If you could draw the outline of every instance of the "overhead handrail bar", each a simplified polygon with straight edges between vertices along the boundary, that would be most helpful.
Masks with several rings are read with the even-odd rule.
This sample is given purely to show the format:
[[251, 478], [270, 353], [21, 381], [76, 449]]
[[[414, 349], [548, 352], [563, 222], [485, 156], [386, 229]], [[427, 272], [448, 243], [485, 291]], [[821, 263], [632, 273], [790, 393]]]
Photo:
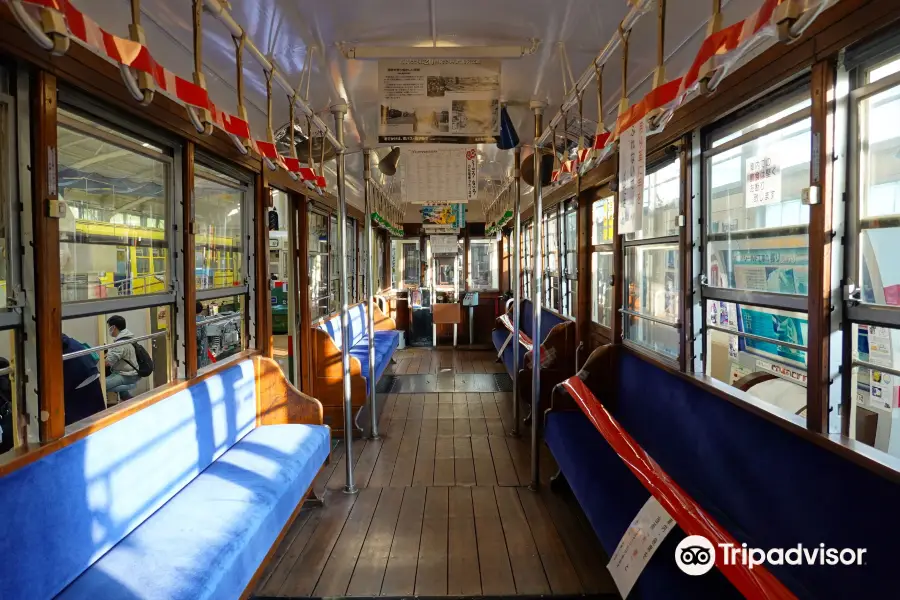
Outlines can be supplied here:
[[[220, 0], [202, 0], [210, 13], [222, 22], [234, 37], [241, 35], [242, 30], [229, 11]], [[336, 150], [345, 150], [344, 145], [340, 143], [328, 126], [315, 113], [310, 107], [307, 100], [303, 99], [298, 96], [295, 101], [303, 113], [309, 117], [318, 130], [322, 132]], [[249, 38], [246, 42], [246, 47], [264, 69], [268, 70], [272, 68], [272, 63], [255, 45]], [[295, 90], [281, 73], [277, 72], [274, 77], [274, 81], [278, 83], [286, 92], [291, 93]]]
[[167, 330], [157, 332], [142, 336], [128, 338], [107, 344], [87, 348], [75, 352], [69, 353], [63, 355], [63, 360], [66, 360], [92, 354], [101, 351], [149, 340], [169, 334]]

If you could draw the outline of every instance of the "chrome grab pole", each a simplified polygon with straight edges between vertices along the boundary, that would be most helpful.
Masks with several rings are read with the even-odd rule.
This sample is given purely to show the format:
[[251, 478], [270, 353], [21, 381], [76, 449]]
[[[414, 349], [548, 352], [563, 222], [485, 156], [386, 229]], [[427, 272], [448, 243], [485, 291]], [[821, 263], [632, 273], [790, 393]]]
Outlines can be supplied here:
[[374, 375], [375, 363], [374, 335], [375, 329], [374, 311], [375, 307], [374, 296], [374, 270], [373, 266], [374, 254], [373, 246], [372, 201], [370, 186], [371, 174], [371, 156], [369, 148], [363, 150], [364, 175], [365, 241], [367, 251], [366, 274], [367, 312], [368, 318], [367, 327], [368, 333], [369, 377], [368, 382], [369, 390], [370, 434], [369, 439], [375, 440], [379, 438], [376, 396], [376, 383]]
[[[534, 262], [532, 282], [532, 303], [533, 307], [532, 336], [534, 343], [532, 351], [532, 401], [531, 424], [531, 467], [532, 481], [529, 487], [534, 491], [538, 490], [540, 485], [539, 461], [540, 395], [540, 366], [541, 296], [543, 284], [543, 261], [541, 251], [542, 233], [542, 193], [541, 154], [537, 142], [541, 138], [543, 114], [547, 102], [533, 100], [530, 104], [535, 120], [535, 144], [533, 158], [534, 162], [533, 251]], [[555, 138], [551, 143], [551, 147], [555, 146]]]
[[339, 258], [339, 272], [338, 281], [344, 282], [339, 287], [341, 336], [342, 379], [343, 385], [344, 431], [346, 473], [345, 493], [354, 495], [358, 491], [354, 482], [352, 448], [354, 420], [352, 413], [352, 402], [350, 372], [348, 307], [347, 272], [347, 241], [346, 237], [347, 215], [345, 175], [345, 158], [343, 142], [343, 122], [349, 107], [344, 100], [329, 107], [335, 119], [335, 130], [338, 140], [336, 161], [337, 165], [338, 215], [337, 235]]
[[513, 420], [511, 435], [519, 437], [519, 391], [518, 387], [519, 359], [519, 348], [518, 333], [520, 329], [520, 307], [521, 299], [520, 280], [521, 258], [520, 253], [521, 219], [520, 215], [521, 191], [520, 181], [521, 177], [520, 167], [521, 157], [521, 150], [518, 145], [514, 151], [514, 177], [515, 187], [513, 241], [511, 270], [512, 276], [513, 298], [513, 331], [512, 335], [513, 355], [513, 404], [512, 408]]

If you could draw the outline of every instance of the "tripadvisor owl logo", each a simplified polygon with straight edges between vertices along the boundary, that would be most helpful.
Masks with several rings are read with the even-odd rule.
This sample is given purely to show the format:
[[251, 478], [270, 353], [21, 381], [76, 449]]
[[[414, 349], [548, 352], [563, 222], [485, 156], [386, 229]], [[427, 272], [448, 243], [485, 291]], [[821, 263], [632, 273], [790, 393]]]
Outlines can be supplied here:
[[718, 546], [720, 563], [725, 566], [742, 564], [752, 570], [755, 566], [768, 565], [785, 565], [860, 566], [865, 564], [864, 556], [867, 550], [863, 548], [846, 548], [842, 549], [827, 547], [823, 544], [811, 547], [800, 544], [789, 548], [774, 548], [767, 550], [750, 547], [746, 544], [720, 543], [716, 546], [706, 537], [698, 535], [691, 535], [682, 540], [677, 546], [675, 552], [676, 563], [680, 570], [688, 575], [695, 576], [706, 574], [715, 566]]

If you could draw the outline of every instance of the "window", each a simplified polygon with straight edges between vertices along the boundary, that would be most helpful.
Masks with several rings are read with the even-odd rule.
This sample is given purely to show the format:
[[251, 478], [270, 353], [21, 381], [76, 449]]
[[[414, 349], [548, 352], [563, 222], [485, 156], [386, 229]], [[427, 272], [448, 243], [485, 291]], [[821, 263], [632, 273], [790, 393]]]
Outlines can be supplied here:
[[418, 240], [392, 240], [392, 254], [396, 252], [394, 267], [394, 279], [396, 288], [402, 290], [412, 286], [416, 287], [422, 285], [421, 278], [421, 270], [420, 249]]
[[566, 203], [564, 214], [564, 227], [561, 232], [562, 244], [562, 276], [561, 280], [562, 290], [562, 314], [574, 319], [576, 315], [575, 308], [577, 304], [577, 278], [578, 274], [577, 265], [577, 201], [571, 200]]
[[308, 219], [308, 252], [308, 264], [311, 319], [315, 320], [326, 317], [330, 314], [329, 277], [329, 242], [328, 215], [313, 210], [310, 204]]
[[641, 227], [637, 232], [625, 234], [624, 245], [624, 331], [625, 340], [671, 361], [677, 361], [680, 355], [681, 299], [681, 277], [679, 249], [679, 216], [681, 208], [681, 161], [677, 158], [647, 170], [642, 205]]
[[[65, 103], [67, 95], [62, 93], [63, 105], [58, 112], [58, 188], [67, 205], [67, 213], [60, 223], [59, 249], [61, 270], [60, 291], [64, 305], [62, 317], [65, 424], [69, 425], [169, 382], [174, 376], [173, 320], [178, 269], [174, 261], [174, 183], [180, 163], [175, 160], [178, 144], [157, 138], [154, 132], [104, 112], [102, 118], [89, 111]], [[198, 265], [210, 272], [209, 282], [223, 281], [219, 261], [224, 258], [217, 243], [216, 224], [198, 204], [207, 191], [198, 189], [197, 246], [208, 262]], [[235, 237], [240, 244], [240, 228]], [[141, 361], [145, 355], [152, 363]]]
[[329, 271], [328, 300], [328, 314], [336, 314], [340, 309], [340, 304], [339, 287], [341, 284], [340, 279], [339, 250], [337, 236], [338, 238], [338, 221], [336, 216], [332, 215], [329, 218], [328, 242], [329, 244]]
[[615, 196], [606, 196], [593, 202], [591, 210], [592, 217], [591, 236], [592, 247], [591, 260], [591, 315], [592, 321], [608, 329], [612, 330], [613, 318], [613, 295], [614, 273], [613, 239], [615, 211]]
[[[68, 206], [66, 216], [60, 221], [61, 301], [70, 302], [170, 292], [170, 273], [167, 259], [170, 246], [170, 231], [172, 203], [172, 158], [161, 147], [115, 130], [64, 108], [58, 115], [58, 168], [59, 194]], [[151, 263], [151, 250], [160, 260]]]
[[468, 263], [469, 271], [469, 289], [476, 291], [499, 290], [499, 280], [497, 250], [498, 242], [494, 239], [470, 239]]
[[521, 297], [527, 299], [532, 295], [534, 259], [533, 253], [534, 249], [533, 244], [534, 237], [533, 222], [529, 221], [528, 223], [522, 225], [521, 230], [522, 233], [520, 245], [521, 266], [522, 270], [521, 277]]
[[386, 289], [384, 278], [385, 236], [387, 235], [373, 227], [373, 235], [375, 235], [376, 245], [376, 267], [374, 275], [375, 275], [376, 285], [375, 289], [376, 293], [380, 293]]
[[544, 307], [560, 312], [560, 256], [559, 207], [555, 207], [543, 215], [544, 222], [543, 235], [544, 262], [543, 285], [543, 299]]
[[196, 287], [198, 291], [235, 287], [245, 285], [246, 266], [244, 262], [243, 239], [245, 229], [245, 201], [246, 187], [237, 179], [196, 163], [194, 185], [196, 233], [195, 240], [195, 267]]
[[[226, 173], [226, 168], [221, 165], [214, 168], [203, 164], [195, 164], [195, 219], [198, 225], [195, 271], [197, 275], [197, 298], [203, 305], [205, 318], [198, 318], [198, 366], [202, 367], [224, 359], [246, 348], [248, 335], [245, 324], [248, 306], [249, 280], [246, 276], [251, 268], [242, 242], [251, 228], [246, 217], [252, 212], [248, 198], [252, 198], [252, 190], [248, 183], [238, 178], [238, 173]], [[208, 317], [222, 315], [218, 321], [209, 322]], [[209, 353], [203, 353], [204, 344], [209, 344]]]
[[897, 167], [900, 152], [900, 56], [895, 47], [892, 54], [883, 54], [855, 67], [849, 77], [853, 89], [850, 96], [850, 157], [848, 187], [848, 265], [847, 280], [856, 286], [853, 301], [846, 305], [845, 315], [852, 324], [850, 336], [845, 342], [851, 344], [852, 360], [851, 380], [846, 389], [841, 409], [849, 412], [847, 436], [900, 458], [900, 429], [895, 416], [900, 405], [900, 266], [897, 257], [900, 252], [900, 171]]
[[[739, 386], [764, 401], [805, 418], [806, 405], [808, 258], [809, 207], [801, 203], [801, 191], [809, 185], [811, 145], [810, 99], [806, 84], [798, 89], [770, 95], [776, 99], [736, 117], [728, 124], [715, 126], [704, 138], [704, 199], [706, 215], [704, 265], [707, 281], [701, 288], [705, 312], [705, 372], [728, 384]], [[773, 374], [779, 381], [770, 383]]]
[[[357, 259], [358, 241], [356, 221], [348, 218], [346, 222], [346, 240], [347, 266], [347, 273], [344, 282], [348, 287], [347, 295], [349, 304], [355, 304], [358, 300], [359, 296], [357, 286]], [[337, 288], [338, 295], [341, 289]]]

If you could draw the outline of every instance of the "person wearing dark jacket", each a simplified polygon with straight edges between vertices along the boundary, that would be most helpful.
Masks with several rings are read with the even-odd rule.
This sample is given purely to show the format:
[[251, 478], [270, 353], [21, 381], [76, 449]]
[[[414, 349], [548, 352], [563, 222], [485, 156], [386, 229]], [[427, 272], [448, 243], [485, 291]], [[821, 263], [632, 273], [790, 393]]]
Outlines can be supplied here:
[[[100, 381], [100, 374], [95, 360], [89, 354], [63, 360], [65, 424], [69, 425], [102, 411], [106, 408]], [[63, 355], [85, 350], [85, 345], [63, 333], [62, 338], [62, 345]]]

